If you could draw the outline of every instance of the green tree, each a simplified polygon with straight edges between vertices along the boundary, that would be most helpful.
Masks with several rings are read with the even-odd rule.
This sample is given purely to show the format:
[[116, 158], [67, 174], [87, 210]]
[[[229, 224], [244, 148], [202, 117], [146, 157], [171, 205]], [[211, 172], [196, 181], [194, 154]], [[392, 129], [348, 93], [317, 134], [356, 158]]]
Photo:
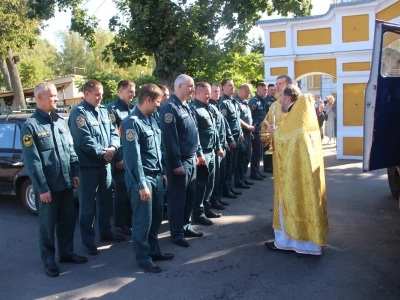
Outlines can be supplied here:
[[295, 16], [310, 15], [312, 6], [310, 0], [299, 1], [295, 0], [250, 0], [246, 1], [238, 0], [198, 0], [188, 4], [186, 0], [115, 0], [122, 16], [128, 19], [128, 24], [122, 22], [120, 16], [113, 17], [110, 21], [110, 29], [116, 31], [117, 35], [114, 42], [109, 45], [105, 54], [109, 57], [113, 56], [115, 61], [122, 66], [127, 66], [134, 62], [138, 64], [146, 64], [146, 56], [154, 56], [156, 66], [153, 74], [163, 82], [171, 83], [176, 75], [180, 73], [190, 73], [189, 70], [194, 70], [193, 65], [198, 65], [196, 53], [202, 52], [209, 47], [215, 47], [212, 43], [220, 29], [225, 27], [229, 32], [219, 46], [223, 51], [226, 49], [233, 50], [238, 53], [243, 53], [247, 45], [247, 34], [256, 21], [260, 18], [262, 13], [272, 14], [275, 10], [284, 16], [292, 12]]

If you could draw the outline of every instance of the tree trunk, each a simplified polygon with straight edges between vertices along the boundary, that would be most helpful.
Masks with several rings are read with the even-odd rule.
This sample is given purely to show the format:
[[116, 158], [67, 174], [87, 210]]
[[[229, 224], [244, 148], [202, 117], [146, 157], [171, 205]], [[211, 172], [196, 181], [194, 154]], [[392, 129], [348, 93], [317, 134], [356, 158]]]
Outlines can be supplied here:
[[12, 90], [14, 94], [13, 107], [18, 110], [21, 108], [25, 108], [26, 106], [24, 94], [21, 81], [18, 70], [17, 66], [14, 61], [13, 58], [13, 54], [12, 49], [8, 49], [8, 57], [6, 58], [6, 62], [10, 77], [11, 82]]
[[12, 91], [12, 87], [10, 77], [6, 63], [1, 54], [0, 55], [0, 69], [2, 74], [8, 91]]

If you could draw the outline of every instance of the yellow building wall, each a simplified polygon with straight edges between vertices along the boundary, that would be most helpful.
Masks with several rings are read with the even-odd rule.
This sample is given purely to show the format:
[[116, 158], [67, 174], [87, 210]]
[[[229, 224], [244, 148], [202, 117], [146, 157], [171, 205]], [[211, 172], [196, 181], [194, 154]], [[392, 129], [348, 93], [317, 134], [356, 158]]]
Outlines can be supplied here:
[[366, 87], [366, 83], [352, 83], [348, 84], [343, 84], [343, 126], [363, 126], [364, 122], [364, 92]]
[[304, 30], [298, 30], [297, 33], [297, 46], [305, 46], [320, 45], [331, 44], [331, 29], [330, 27], [328, 28], [323, 28]]
[[351, 42], [368, 41], [369, 39], [369, 14], [363, 14], [365, 15], [347, 16], [342, 17], [342, 42], [345, 43]]
[[286, 75], [288, 74], [288, 68], [286, 67], [274, 67], [270, 69], [271, 76], [275, 76]]
[[352, 63], [343, 63], [342, 68], [342, 69], [344, 72], [355, 71], [366, 71], [370, 70], [371, 66], [370, 62], [356, 62]]
[[277, 48], [286, 47], [286, 32], [284, 31], [279, 31], [277, 32], [270, 32], [270, 48]]
[[343, 155], [348, 156], [362, 156], [363, 154], [363, 138], [361, 137], [343, 137]]
[[389, 21], [399, 16], [400, 16], [400, 1], [398, 1], [392, 5], [381, 11], [376, 14], [376, 18], [382, 20]]
[[331, 59], [311, 60], [299, 61], [295, 61], [295, 77], [296, 79], [305, 74], [314, 72], [323, 73], [336, 77], [336, 59]]

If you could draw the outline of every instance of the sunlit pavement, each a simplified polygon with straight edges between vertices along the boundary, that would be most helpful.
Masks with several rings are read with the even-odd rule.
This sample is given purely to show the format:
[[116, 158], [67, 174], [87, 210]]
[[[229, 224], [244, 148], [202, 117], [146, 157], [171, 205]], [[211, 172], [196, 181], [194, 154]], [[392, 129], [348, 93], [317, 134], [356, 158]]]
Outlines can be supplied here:
[[[135, 264], [131, 242], [111, 244], [97, 243], [101, 248], [98, 256], [89, 257], [89, 263], [82, 265], [58, 264], [61, 272], [59, 278], [50, 278], [45, 275], [40, 261], [37, 240], [37, 217], [27, 214], [15, 199], [2, 197], [0, 204], [0, 219], [1, 233], [0, 256], [3, 260], [0, 270], [0, 299], [224, 299], [400, 299], [400, 213], [397, 202], [391, 197], [385, 169], [363, 174], [360, 161], [336, 160], [335, 145], [323, 145], [326, 172], [330, 229], [327, 246], [324, 250], [322, 257], [311, 257], [299, 258], [293, 253], [268, 252], [263, 243], [274, 236], [271, 226], [272, 218], [272, 180], [270, 176], [262, 182], [258, 182], [237, 199], [231, 200], [221, 219], [215, 219], [214, 225], [209, 227], [194, 225], [195, 229], [205, 232], [205, 237], [189, 239], [190, 247], [185, 249], [170, 243], [167, 221], [163, 223], [160, 234], [160, 244], [163, 251], [175, 254], [175, 260], [158, 263], [164, 272], [157, 274], [146, 274]], [[80, 241], [79, 230], [76, 230], [75, 252], [84, 254]]]

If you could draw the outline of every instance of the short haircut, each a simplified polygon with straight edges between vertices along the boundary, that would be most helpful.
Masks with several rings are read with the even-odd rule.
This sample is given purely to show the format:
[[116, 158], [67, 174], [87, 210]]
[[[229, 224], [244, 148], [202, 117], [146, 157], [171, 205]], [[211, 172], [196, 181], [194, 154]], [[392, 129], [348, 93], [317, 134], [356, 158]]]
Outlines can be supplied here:
[[256, 88], [261, 87], [259, 86], [263, 87], [267, 87], [267, 84], [264, 82], [258, 82], [256, 86]]
[[298, 98], [301, 94], [301, 93], [300, 89], [296, 86], [292, 84], [289, 84], [284, 88], [283, 93], [286, 96], [290, 96], [292, 98], [292, 102], [294, 102], [298, 100]]
[[210, 84], [212, 88], [214, 85], [216, 87], [220, 87], [220, 85], [217, 85], [219, 84], [213, 82], [213, 83]]
[[193, 81], [193, 78], [185, 74], [182, 74], [178, 76], [175, 80], [174, 85], [174, 89], [175, 89], [181, 84], [188, 83], [189, 81]]
[[157, 85], [160, 89], [161, 90], [164, 92], [167, 90], [169, 90], [167, 86], [163, 84], [157, 84]]
[[233, 81], [231, 79], [227, 78], [228, 79], [223, 79], [221, 83], [221, 86], [225, 86], [229, 81]]
[[102, 87], [102, 84], [99, 82], [95, 80], [90, 80], [86, 82], [83, 87], [83, 93], [88, 92], [93, 92], [96, 87]]
[[138, 96], [138, 100], [139, 104], [143, 104], [148, 97], [150, 97], [153, 101], [159, 97], [162, 97], [163, 93], [160, 88], [157, 85], [150, 83], [143, 85], [140, 91]]
[[205, 82], [198, 82], [195, 87], [195, 92], [196, 92], [205, 88], [207, 88], [207, 87], [211, 89], [211, 85], [209, 83]]
[[118, 87], [117, 85], [118, 90], [121, 88], [125, 89], [126, 88], [130, 85], [134, 86], [135, 88], [135, 83], [133, 81], [129, 80], [122, 80], [118, 82]]
[[41, 94], [48, 91], [53, 87], [55, 88], [55, 85], [53, 83], [47, 82], [42, 82], [38, 84], [37, 84], [34, 89], [34, 97], [37, 99], [39, 95], [40, 94]]
[[273, 87], [275, 87], [275, 84], [268, 84], [268, 88]]
[[292, 84], [292, 80], [290, 76], [286, 75], [281, 75], [277, 77], [277, 80], [283, 78], [285, 78], [287, 84]]
[[239, 90], [248, 89], [251, 91], [252, 89], [252, 85], [247, 83], [243, 84], [239, 87]]

